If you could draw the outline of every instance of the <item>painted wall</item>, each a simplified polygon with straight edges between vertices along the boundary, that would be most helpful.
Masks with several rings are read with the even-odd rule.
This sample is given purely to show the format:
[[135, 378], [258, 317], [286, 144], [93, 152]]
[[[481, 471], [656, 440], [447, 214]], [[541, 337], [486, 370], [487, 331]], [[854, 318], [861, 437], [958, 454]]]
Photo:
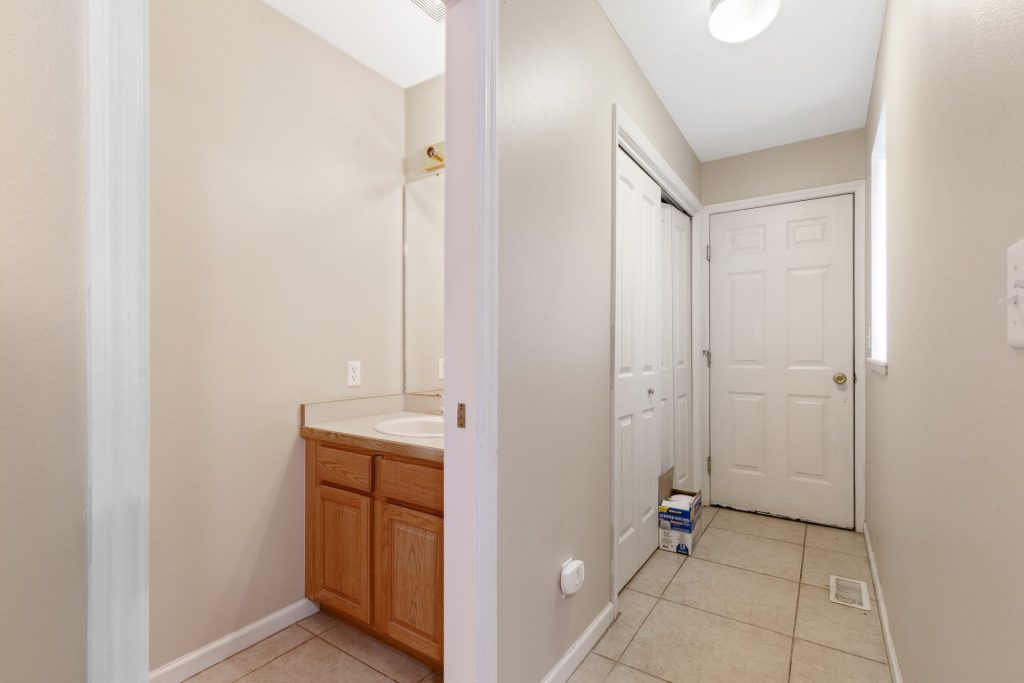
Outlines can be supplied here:
[[0, 679], [75, 683], [86, 678], [86, 381], [87, 224], [86, 31], [85, 3], [78, 0], [7, 0], [0, 4], [0, 170], [0, 436], [0, 634]]
[[865, 179], [865, 161], [863, 153], [865, 142], [864, 129], [858, 129], [708, 162], [701, 165], [702, 200], [705, 205]]
[[[620, 103], [692, 189], [700, 188], [700, 164], [615, 32], [595, 0], [522, 0], [500, 4], [498, 75], [499, 242], [498, 533], [498, 680], [512, 682], [540, 680], [611, 600], [610, 403], [614, 128], [613, 104]], [[558, 587], [559, 566], [571, 556], [586, 561], [587, 579], [582, 592], [563, 600]]]
[[[298, 433], [299, 403], [402, 391], [401, 254], [405, 92], [256, 0], [153, 0], [151, 8], [152, 52], [152, 667], [156, 667], [303, 598], [304, 455]], [[345, 389], [345, 362], [362, 360], [362, 388]]]
[[405, 106], [405, 127], [406, 169], [407, 177], [414, 178], [424, 175], [421, 155], [424, 147], [445, 140], [445, 79], [443, 75], [406, 89]]
[[1024, 518], [1018, 513], [1024, 474], [1024, 351], [1010, 349], [1005, 342], [1006, 309], [994, 302], [1005, 294], [1005, 248], [1024, 236], [1020, 192], [1024, 184], [1024, 39], [1024, 6], [1017, 0], [989, 0], [975, 3], [890, 0], [871, 104], [865, 153], [870, 156], [880, 104], [887, 102], [889, 341], [889, 377], [868, 372], [867, 521], [905, 681], [1006, 681], [1020, 679], [1019, 643], [1024, 621]]

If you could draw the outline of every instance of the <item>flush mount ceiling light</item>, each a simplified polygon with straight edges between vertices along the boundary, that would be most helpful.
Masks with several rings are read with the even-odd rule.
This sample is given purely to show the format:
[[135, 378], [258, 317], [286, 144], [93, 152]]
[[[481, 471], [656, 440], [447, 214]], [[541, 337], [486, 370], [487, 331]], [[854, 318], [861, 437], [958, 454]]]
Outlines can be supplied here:
[[709, 20], [709, 30], [713, 37], [725, 43], [739, 43], [749, 40], [764, 31], [775, 19], [780, 9], [781, 0], [711, 0], [711, 12]]

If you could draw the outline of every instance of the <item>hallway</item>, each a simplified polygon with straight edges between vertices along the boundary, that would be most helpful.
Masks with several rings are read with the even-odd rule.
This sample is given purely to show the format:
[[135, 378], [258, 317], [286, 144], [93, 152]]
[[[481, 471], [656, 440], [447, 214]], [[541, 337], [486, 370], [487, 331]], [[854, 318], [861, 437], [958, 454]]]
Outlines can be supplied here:
[[[838, 681], [889, 682], [890, 678], [863, 534], [711, 507], [705, 510], [705, 531], [692, 558], [658, 550], [620, 594], [618, 618], [570, 679], [571, 683], [616, 682], [650, 683], [700, 680], [823, 683]], [[830, 574], [866, 581], [872, 594], [871, 612], [831, 603], [827, 588]]]

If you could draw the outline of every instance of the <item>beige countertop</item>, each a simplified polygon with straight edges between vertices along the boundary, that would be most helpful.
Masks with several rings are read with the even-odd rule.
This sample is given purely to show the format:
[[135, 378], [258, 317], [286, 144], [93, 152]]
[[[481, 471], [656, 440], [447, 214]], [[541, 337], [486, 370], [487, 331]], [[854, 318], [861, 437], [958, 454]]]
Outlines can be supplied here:
[[409, 437], [384, 434], [375, 430], [374, 425], [385, 420], [422, 416], [427, 414], [406, 411], [353, 418], [307, 425], [301, 428], [301, 435], [306, 438], [314, 438], [381, 453], [423, 459], [438, 463], [443, 463], [443, 437]]

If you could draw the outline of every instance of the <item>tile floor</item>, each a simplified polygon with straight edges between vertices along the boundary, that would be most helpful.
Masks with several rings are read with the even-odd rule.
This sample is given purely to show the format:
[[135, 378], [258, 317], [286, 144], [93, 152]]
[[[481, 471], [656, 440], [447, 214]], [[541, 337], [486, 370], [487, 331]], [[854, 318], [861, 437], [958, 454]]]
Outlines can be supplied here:
[[[705, 509], [705, 531], [692, 558], [658, 550], [620, 594], [618, 617], [573, 675], [569, 683], [677, 683], [696, 681], [707, 683], [823, 683], [842, 682], [891, 683], [877, 611], [867, 612], [831, 603], [826, 592], [830, 573], [872, 582], [861, 534], [716, 508]], [[189, 679], [193, 683], [292, 683], [334, 681], [349, 683], [441, 683], [442, 677], [424, 665], [324, 613], [317, 613]]]
[[692, 558], [658, 550], [620, 594], [618, 617], [573, 675], [569, 683], [648, 683], [701, 681], [707, 683], [821, 683], [844, 682], [887, 683], [891, 682], [873, 590], [871, 612], [830, 603], [827, 588], [830, 573], [872, 583], [862, 534], [722, 509], [705, 509], [705, 531]]
[[283, 630], [189, 679], [189, 683], [292, 683], [337, 681], [347, 683], [442, 683], [442, 677], [421, 663], [324, 613], [320, 612]]

